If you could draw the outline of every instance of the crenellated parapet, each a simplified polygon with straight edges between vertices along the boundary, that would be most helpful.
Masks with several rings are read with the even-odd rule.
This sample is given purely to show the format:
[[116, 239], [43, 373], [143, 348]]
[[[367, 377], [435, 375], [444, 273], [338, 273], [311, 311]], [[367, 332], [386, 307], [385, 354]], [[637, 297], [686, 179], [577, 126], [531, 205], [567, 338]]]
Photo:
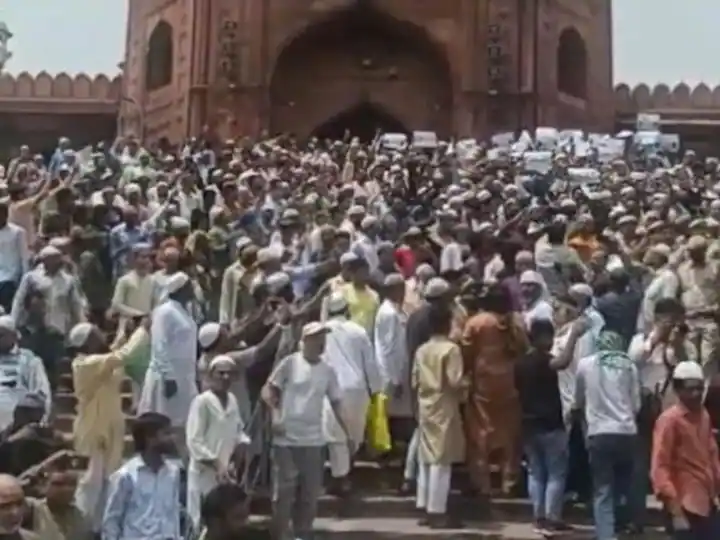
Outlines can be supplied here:
[[86, 74], [80, 74], [73, 76], [63, 73], [53, 76], [43, 71], [35, 76], [24, 72], [15, 76], [5, 73], [0, 73], [0, 112], [18, 114], [83, 114], [117, 115], [122, 97], [122, 80], [120, 76], [110, 78], [102, 74], [91, 77]]
[[720, 110], [720, 85], [712, 88], [705, 84], [701, 84], [691, 87], [683, 82], [673, 87], [661, 83], [652, 87], [642, 83], [631, 88], [628, 84], [620, 84], [615, 86], [615, 106], [616, 114], [626, 114], [644, 111], [685, 111], [689, 113], [716, 109]]
[[80, 74], [73, 76], [63, 73], [53, 76], [43, 71], [35, 76], [24, 72], [16, 76], [8, 74], [0, 74], [0, 100], [8, 99], [25, 100], [33, 99], [48, 100], [80, 100], [114, 102], [119, 101], [121, 96], [121, 77], [117, 76], [112, 79], [102, 74], [91, 77], [86, 74]]

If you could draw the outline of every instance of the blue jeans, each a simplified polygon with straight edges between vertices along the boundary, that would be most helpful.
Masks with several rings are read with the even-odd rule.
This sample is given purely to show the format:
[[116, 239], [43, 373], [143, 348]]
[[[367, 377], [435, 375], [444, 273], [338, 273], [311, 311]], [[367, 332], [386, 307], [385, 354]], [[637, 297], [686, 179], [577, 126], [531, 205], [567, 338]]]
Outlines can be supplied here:
[[[638, 435], [635, 451], [635, 459], [633, 469], [633, 478], [626, 509], [625, 510], [631, 513], [634, 519], [632, 523], [640, 526], [644, 526], [647, 519], [647, 497], [650, 492], [650, 483], [649, 478], [650, 462], [652, 442], [652, 433], [647, 433]], [[631, 523], [622, 523], [622, 525], [628, 525]]]
[[533, 505], [533, 511], [535, 520], [544, 519], [555, 521], [561, 521], [564, 494], [568, 465], [568, 434], [564, 429], [554, 431], [533, 433], [527, 434], [524, 438], [524, 450], [528, 463], [528, 489]]
[[[632, 482], [637, 440], [636, 435], [613, 434], [600, 434], [588, 437], [588, 448], [593, 485], [593, 508], [596, 536], [597, 540], [612, 540], [616, 538], [615, 527], [615, 510], [628, 501]], [[628, 516], [631, 522], [632, 516]]]

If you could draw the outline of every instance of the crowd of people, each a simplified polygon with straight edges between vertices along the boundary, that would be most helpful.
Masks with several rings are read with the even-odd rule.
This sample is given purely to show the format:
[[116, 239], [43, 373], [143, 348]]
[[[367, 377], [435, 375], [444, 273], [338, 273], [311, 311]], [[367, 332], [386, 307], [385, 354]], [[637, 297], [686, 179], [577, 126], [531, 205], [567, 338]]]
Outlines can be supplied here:
[[[247, 523], [249, 498], [266, 461], [271, 469], [273, 510], [268, 529], [275, 540], [312, 538], [318, 500], [324, 489], [341, 498], [355, 495], [351, 473], [356, 456], [373, 449], [366, 438], [369, 409], [388, 423], [393, 449], [406, 460], [399, 492], [414, 494], [421, 523], [435, 529], [462, 527], [448, 499], [452, 475], [467, 471], [466, 496], [476, 499], [478, 510], [491, 510], [493, 497], [515, 494], [526, 474], [537, 534], [548, 538], [574, 530], [562, 517], [568, 498], [591, 505], [597, 540], [615, 540], [620, 532], [639, 533], [646, 525], [646, 497], [652, 492], [662, 502], [673, 539], [720, 539], [720, 465], [715, 437], [720, 405], [714, 383], [720, 357], [720, 161], [687, 152], [676, 161], [657, 148], [595, 142], [576, 132], [564, 139], [550, 129], [487, 144], [470, 141], [415, 145], [392, 138], [297, 141], [292, 135], [217, 142], [208, 133], [177, 148], [147, 147], [130, 135], [95, 147], [87, 160], [64, 138], [48, 162], [25, 145], [0, 174], [0, 385], [0, 536], [11, 538], [134, 540], [180, 540], [189, 531], [208, 540], [238, 539]], [[72, 391], [77, 402], [71, 441], [55, 430], [57, 391]], [[132, 458], [124, 458], [127, 411], [123, 400], [128, 380], [132, 390]], [[25, 500], [28, 480], [40, 478], [41, 498]], [[87, 462], [78, 480], [71, 471], [78, 456]], [[323, 485], [327, 460], [333, 482]], [[69, 360], [72, 380], [61, 377]]]

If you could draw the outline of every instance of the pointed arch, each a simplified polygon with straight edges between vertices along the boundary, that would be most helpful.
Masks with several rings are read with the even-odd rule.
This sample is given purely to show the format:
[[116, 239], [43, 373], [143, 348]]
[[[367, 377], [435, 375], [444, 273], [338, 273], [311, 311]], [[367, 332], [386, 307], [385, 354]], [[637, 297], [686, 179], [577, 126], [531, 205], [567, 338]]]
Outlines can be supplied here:
[[269, 82], [272, 130], [291, 131], [305, 135], [343, 111], [351, 111], [357, 104], [371, 103], [388, 113], [409, 129], [427, 128], [443, 133], [450, 132], [453, 88], [452, 68], [444, 48], [434, 40], [426, 29], [390, 15], [377, 6], [356, 5], [337, 10], [292, 36], [279, 50], [275, 59]]
[[570, 27], [563, 30], [558, 40], [557, 57], [557, 88], [560, 92], [579, 99], [587, 100], [588, 88], [588, 60], [587, 49], [584, 39], [575, 27]]
[[322, 139], [328, 138], [335, 140], [342, 139], [346, 130], [350, 130], [353, 135], [359, 137], [362, 142], [371, 142], [375, 136], [378, 129], [385, 133], [410, 133], [405, 125], [383, 106], [369, 101], [360, 101], [335, 115], [316, 127], [311, 134]]
[[172, 26], [167, 21], [161, 20], [157, 24], [150, 35], [147, 48], [145, 82], [146, 90], [151, 91], [162, 88], [171, 84], [173, 78], [174, 60], [174, 34]]

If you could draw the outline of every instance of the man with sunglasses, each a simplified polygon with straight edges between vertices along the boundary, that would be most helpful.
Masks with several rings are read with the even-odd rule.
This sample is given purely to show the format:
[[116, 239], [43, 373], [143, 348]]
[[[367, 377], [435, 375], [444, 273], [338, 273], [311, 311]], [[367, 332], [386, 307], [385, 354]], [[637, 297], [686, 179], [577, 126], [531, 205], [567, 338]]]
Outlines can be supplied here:
[[652, 450], [651, 479], [655, 493], [664, 505], [671, 518], [671, 533], [674, 540], [714, 540], [720, 537], [720, 515], [718, 507], [718, 496], [720, 492], [720, 461], [709, 415], [703, 404], [705, 379], [702, 367], [694, 361], [681, 361], [673, 370], [672, 387], [678, 399], [678, 403], [670, 407], [659, 416], [655, 425]]

